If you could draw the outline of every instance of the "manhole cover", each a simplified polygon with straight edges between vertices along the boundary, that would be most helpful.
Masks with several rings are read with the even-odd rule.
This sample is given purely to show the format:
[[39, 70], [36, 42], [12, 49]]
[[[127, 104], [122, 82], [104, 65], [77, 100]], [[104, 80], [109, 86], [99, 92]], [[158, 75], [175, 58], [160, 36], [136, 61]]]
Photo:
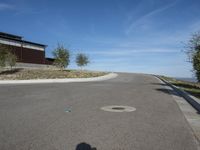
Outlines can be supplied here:
[[128, 106], [123, 106], [113, 105], [111, 106], [105, 106], [101, 108], [101, 109], [105, 111], [116, 112], [131, 112], [136, 110], [136, 108]]
[[111, 109], [118, 110], [124, 110], [126, 108], [122, 107], [114, 107]]
[[66, 110], [65, 108], [65, 112], [71, 112], [71, 109], [67, 108]]

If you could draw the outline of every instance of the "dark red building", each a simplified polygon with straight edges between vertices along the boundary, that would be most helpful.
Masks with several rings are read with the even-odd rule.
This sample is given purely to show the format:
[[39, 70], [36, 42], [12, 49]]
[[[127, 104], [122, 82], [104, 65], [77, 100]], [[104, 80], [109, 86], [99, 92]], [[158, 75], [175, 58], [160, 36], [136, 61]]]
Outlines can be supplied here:
[[0, 32], [0, 44], [5, 45], [11, 52], [17, 56], [17, 62], [25, 63], [40, 64], [52, 65], [54, 61], [54, 59], [50, 58], [45, 58], [45, 48], [48, 46], [41, 44], [32, 42], [24, 40], [23, 37], [11, 34]]

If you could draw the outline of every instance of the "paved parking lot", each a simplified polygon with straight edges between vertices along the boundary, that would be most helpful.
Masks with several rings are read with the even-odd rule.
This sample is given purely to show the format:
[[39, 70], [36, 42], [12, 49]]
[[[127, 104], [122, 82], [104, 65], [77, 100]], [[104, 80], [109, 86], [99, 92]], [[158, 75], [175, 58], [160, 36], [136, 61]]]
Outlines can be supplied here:
[[[100, 150], [190, 150], [197, 150], [197, 145], [190, 127], [184, 117], [178, 106], [172, 97], [164, 87], [155, 77], [147, 75], [135, 74], [120, 74], [117, 78], [105, 81], [84, 83], [67, 83], [51, 84], [17, 85], [0, 85], [0, 149], [5, 150], [85, 150], [95, 149]], [[137, 111], [127, 112], [112, 112], [104, 111], [100, 108], [111, 105], [122, 105], [135, 107]]]

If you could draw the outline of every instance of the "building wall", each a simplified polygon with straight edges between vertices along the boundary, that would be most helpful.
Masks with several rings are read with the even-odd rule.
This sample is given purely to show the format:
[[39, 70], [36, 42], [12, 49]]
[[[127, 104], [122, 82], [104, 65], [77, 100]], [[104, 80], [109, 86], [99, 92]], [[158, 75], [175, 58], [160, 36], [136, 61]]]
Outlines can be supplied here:
[[57, 69], [55, 66], [46, 64], [37, 64], [33, 63], [35, 64], [31, 63], [23, 63], [20, 62], [16, 63], [15, 69], [16, 68], [20, 68], [35, 69], [42, 69], [40, 68], [45, 69]]
[[28, 48], [15, 46], [11, 45], [6, 45], [11, 52], [17, 56], [17, 62], [29, 63], [44, 64], [45, 64], [45, 52], [40, 50], [36, 50]]
[[45, 59], [45, 64], [48, 65], [53, 65], [54, 61], [53, 59], [49, 60], [50, 59]]
[[45, 51], [45, 48], [41, 46], [37, 45], [32, 45], [34, 44], [27, 43], [20, 41], [11, 40], [2, 38], [0, 38], [0, 43], [2, 44], [9, 45], [17, 47], [20, 47], [32, 49], [36, 50]]

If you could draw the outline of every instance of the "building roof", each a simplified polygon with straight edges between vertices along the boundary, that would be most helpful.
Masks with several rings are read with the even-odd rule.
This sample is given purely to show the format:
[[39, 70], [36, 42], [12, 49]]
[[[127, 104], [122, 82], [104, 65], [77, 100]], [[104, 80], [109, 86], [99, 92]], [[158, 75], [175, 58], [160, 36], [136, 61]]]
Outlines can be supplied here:
[[0, 32], [0, 38], [9, 39], [7, 40], [12, 40], [24, 43], [35, 45], [43, 47], [47, 47], [48, 46], [43, 44], [27, 41], [22, 39], [24, 38], [21, 36], [16, 35], [3, 32]]
[[16, 35], [3, 32], [0, 32], [0, 36], [2, 37], [14, 39], [22, 40], [22, 38], [23, 37], [19, 36]]

